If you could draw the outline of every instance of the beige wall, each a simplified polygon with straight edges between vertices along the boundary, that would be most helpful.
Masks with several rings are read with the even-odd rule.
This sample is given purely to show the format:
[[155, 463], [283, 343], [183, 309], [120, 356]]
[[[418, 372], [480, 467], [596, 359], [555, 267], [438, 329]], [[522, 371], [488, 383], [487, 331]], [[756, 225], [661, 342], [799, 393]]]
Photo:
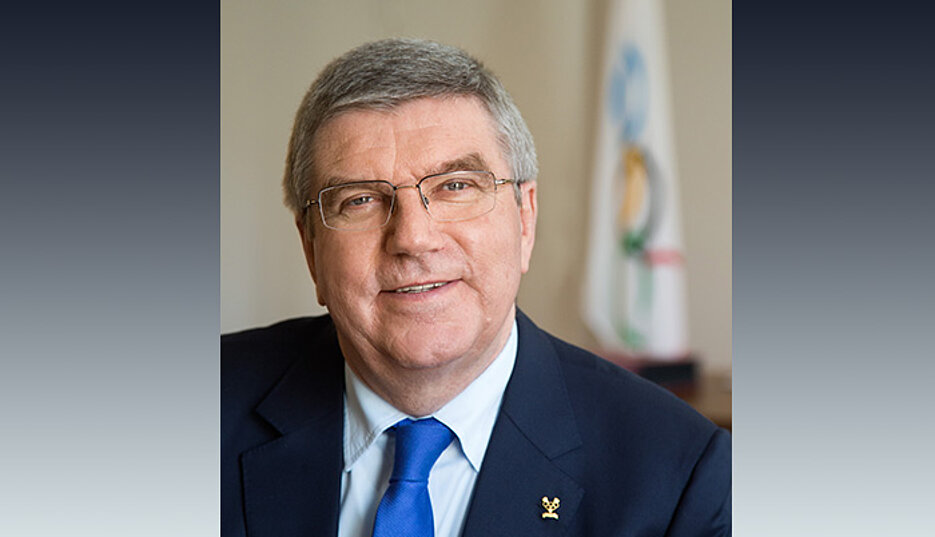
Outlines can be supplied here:
[[[592, 348], [596, 342], [581, 320], [580, 309], [587, 238], [589, 188], [607, 0], [477, 0], [470, 2], [444, 2], [436, 0], [370, 0], [267, 2], [222, 0], [221, 15], [221, 327], [225, 332], [323, 311], [317, 306], [290, 214], [282, 205], [279, 184], [294, 111], [312, 79], [327, 61], [361, 42], [389, 36], [425, 37], [460, 46], [483, 60], [505, 83], [530, 126], [540, 156], [538, 237], [530, 272], [524, 279], [517, 302], [540, 326], [576, 344]], [[670, 0], [665, 3], [676, 146], [681, 194], [688, 283], [690, 341], [708, 370], [730, 370], [731, 268], [731, 10], [729, 1]]]

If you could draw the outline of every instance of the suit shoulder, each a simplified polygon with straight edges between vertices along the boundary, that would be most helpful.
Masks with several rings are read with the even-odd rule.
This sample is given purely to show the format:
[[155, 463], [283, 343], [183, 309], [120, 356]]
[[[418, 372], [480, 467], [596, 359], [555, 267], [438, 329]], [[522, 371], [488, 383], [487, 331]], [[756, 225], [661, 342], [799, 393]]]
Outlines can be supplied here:
[[253, 328], [221, 335], [222, 350], [226, 347], [232, 347], [248, 345], [267, 344], [272, 342], [285, 340], [290, 341], [297, 337], [307, 337], [310, 332], [316, 333], [326, 329], [333, 329], [333, 324], [329, 315], [311, 317], [303, 317], [285, 320], [263, 327]]
[[579, 419], [599, 429], [613, 428], [615, 424], [631, 432], [639, 430], [641, 435], [656, 445], [660, 442], [671, 445], [697, 444], [696, 449], [703, 449], [718, 427], [669, 391], [588, 351], [548, 335], [563, 371], [567, 388]]
[[222, 392], [238, 394], [242, 396], [255, 390], [266, 390], [281, 377], [289, 367], [310, 352], [323, 347], [334, 340], [334, 327], [329, 315], [316, 317], [305, 317], [286, 320], [261, 328], [255, 328], [227, 334], [221, 335], [221, 380]]
[[249, 329], [221, 335], [221, 353], [222, 365], [229, 362], [257, 359], [261, 356], [263, 360], [274, 360], [285, 357], [290, 357], [320, 337], [329, 335], [335, 331], [329, 315], [314, 317], [305, 317], [286, 320], [265, 327]]

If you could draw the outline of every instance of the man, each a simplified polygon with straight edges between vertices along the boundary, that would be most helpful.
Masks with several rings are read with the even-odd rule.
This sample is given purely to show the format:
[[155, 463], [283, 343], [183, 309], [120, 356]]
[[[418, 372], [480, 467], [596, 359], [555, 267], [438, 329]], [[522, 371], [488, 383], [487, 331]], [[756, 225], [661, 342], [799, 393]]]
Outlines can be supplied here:
[[226, 536], [541, 535], [730, 535], [730, 437], [666, 392], [540, 330], [514, 306], [521, 276], [527, 270], [535, 238], [537, 163], [531, 135], [506, 90], [478, 62], [460, 50], [432, 42], [396, 39], [362, 45], [331, 62], [314, 82], [298, 110], [288, 154], [284, 185], [320, 302], [330, 315], [298, 319], [222, 338], [222, 534]]

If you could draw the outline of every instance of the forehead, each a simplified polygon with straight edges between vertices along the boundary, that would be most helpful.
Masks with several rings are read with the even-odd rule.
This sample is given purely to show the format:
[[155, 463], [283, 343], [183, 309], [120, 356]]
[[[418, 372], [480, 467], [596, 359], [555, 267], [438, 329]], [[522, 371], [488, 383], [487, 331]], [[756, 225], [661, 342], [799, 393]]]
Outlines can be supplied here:
[[478, 98], [457, 96], [440, 98], [422, 98], [406, 102], [391, 109], [356, 109], [343, 112], [325, 123], [316, 134], [313, 144], [315, 170], [319, 185], [347, 180], [375, 179], [402, 180], [409, 176], [414, 178], [443, 171], [453, 162], [478, 162], [499, 175], [508, 173], [491, 115]]

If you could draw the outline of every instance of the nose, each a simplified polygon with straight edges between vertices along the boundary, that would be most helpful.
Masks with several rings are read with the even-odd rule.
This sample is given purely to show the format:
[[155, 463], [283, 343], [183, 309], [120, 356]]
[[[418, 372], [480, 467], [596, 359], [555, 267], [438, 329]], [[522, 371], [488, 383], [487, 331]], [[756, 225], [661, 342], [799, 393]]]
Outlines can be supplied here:
[[412, 185], [396, 186], [397, 198], [400, 190], [407, 189], [411, 189], [415, 190], [418, 194], [419, 198], [426, 210], [428, 209], [429, 199], [422, 194], [421, 187], [417, 184]]
[[415, 185], [408, 185], [397, 188], [395, 206], [386, 230], [386, 248], [389, 253], [396, 255], [407, 255], [416, 256], [439, 249], [442, 243], [442, 237], [436, 223], [427, 210], [427, 201]]

